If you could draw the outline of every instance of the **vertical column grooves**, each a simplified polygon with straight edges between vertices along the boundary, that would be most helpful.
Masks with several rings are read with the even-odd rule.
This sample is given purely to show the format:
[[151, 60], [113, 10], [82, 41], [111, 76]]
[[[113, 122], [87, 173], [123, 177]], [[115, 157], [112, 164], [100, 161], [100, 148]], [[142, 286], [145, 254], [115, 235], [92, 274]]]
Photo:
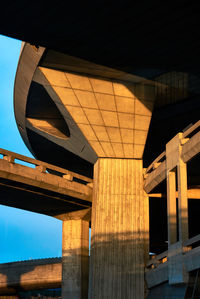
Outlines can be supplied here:
[[62, 249], [62, 298], [75, 299], [86, 299], [88, 295], [88, 264], [89, 242], [89, 222], [81, 219], [73, 220], [69, 220], [63, 221]]
[[98, 160], [95, 166], [94, 185], [94, 192], [92, 218], [91, 264], [90, 291], [90, 299], [104, 298], [123, 299], [144, 298], [144, 244], [147, 233], [145, 230], [147, 226], [144, 217], [144, 199], [146, 199], [143, 192], [142, 161], [131, 159], [102, 159]]

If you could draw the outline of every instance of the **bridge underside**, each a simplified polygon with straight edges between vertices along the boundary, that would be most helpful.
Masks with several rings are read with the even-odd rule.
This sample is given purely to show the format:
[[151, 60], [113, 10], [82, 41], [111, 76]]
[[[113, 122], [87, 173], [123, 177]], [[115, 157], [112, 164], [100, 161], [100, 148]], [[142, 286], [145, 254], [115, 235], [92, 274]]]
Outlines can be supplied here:
[[0, 192], [2, 196], [0, 198], [0, 204], [22, 209], [55, 217], [60, 218], [67, 213], [89, 208], [91, 207], [91, 198], [92, 188], [86, 185], [93, 180], [46, 163], [1, 149], [0, 150]]
[[38, 45], [90, 61], [102, 65], [107, 66], [133, 74], [137, 74], [145, 77], [152, 78], [167, 71], [171, 71], [192, 72], [197, 75], [199, 74], [199, 29], [198, 4], [192, 3], [186, 0], [182, 1], [174, 0], [173, 4], [167, 3], [163, 4], [156, 0], [151, 1], [147, 3], [144, 1], [138, 1], [133, 4], [132, 1], [118, 1], [117, 3], [113, 1], [101, 1], [84, 3], [81, 1], [71, 2], [66, 5], [63, 2], [56, 6], [49, 6], [47, 1], [41, 2], [37, 0], [29, 4], [25, 0], [21, 0], [15, 3], [5, 2], [1, 4], [1, 10], [4, 12], [0, 22], [0, 33], [29, 42], [34, 45]]
[[[4, 3], [0, 5], [4, 13], [0, 22], [0, 33], [26, 41], [37, 46], [44, 46], [47, 50], [40, 64], [62, 70], [64, 66], [65, 55], [70, 55], [94, 63], [158, 82], [167, 86], [160, 90], [153, 114], [144, 154], [144, 166], [146, 167], [163, 149], [164, 144], [170, 140], [173, 136], [191, 123], [197, 122], [200, 110], [199, 97], [200, 68], [199, 51], [200, 44], [199, 31], [198, 6], [187, 1], [174, 1], [172, 5], [168, 3], [162, 4], [158, 1], [152, 1], [148, 3], [138, 2], [133, 5], [131, 1], [121, 1], [117, 4], [112, 1], [108, 3], [94, 3], [70, 2], [65, 10], [64, 3], [55, 8], [50, 6], [45, 2], [36, 1], [28, 6], [26, 1], [21, 0], [16, 3]], [[49, 143], [50, 150], [61, 153], [52, 158], [49, 152], [47, 158], [45, 148], [46, 140], [29, 132], [29, 138], [34, 148], [33, 150], [39, 159], [62, 165], [66, 160], [64, 151], [53, 144]], [[92, 166], [88, 164], [85, 168], [90, 168], [90, 175], [92, 175]], [[49, 19], [54, 21], [49, 23]], [[39, 149], [36, 144], [40, 144]]]
[[[15, 112], [18, 128], [28, 148], [39, 159], [92, 178], [94, 175], [91, 256], [89, 297], [94, 298], [114, 297], [121, 299], [125, 293], [127, 298], [144, 298], [144, 275], [145, 253], [148, 249], [148, 201], [143, 189], [143, 167], [147, 167], [164, 148], [166, 143], [180, 131], [199, 120], [200, 106], [200, 97], [199, 20], [196, 6], [186, 1], [174, 1], [173, 6], [155, 1], [134, 3], [133, 8], [130, 1], [88, 4], [81, 2], [71, 2], [66, 10], [63, 6], [47, 8], [44, 2], [39, 6], [37, 1], [29, 5], [23, 1], [18, 1], [17, 6], [4, 3], [5, 12], [0, 22], [2, 33], [28, 41], [22, 48], [15, 83]], [[62, 297], [77, 298], [88, 297], [85, 292], [88, 278], [88, 273], [83, 265], [88, 265], [88, 227], [89, 215], [87, 210], [82, 213], [66, 215], [63, 225], [63, 280]], [[188, 168], [188, 188], [198, 185], [199, 179], [199, 158]], [[162, 214], [156, 204], [150, 220], [156, 223], [156, 213]], [[186, 202], [187, 185], [179, 197], [179, 202]], [[69, 295], [67, 277], [74, 277], [71, 282], [74, 287]], [[166, 184], [161, 184], [155, 192], [166, 193]], [[163, 200], [161, 210], [167, 212]], [[174, 189], [173, 203], [177, 201]], [[67, 270], [67, 263], [71, 264], [71, 270]], [[175, 178], [175, 170], [170, 168], [173, 176]], [[62, 209], [60, 201], [57, 209]], [[5, 15], [9, 10], [9, 17]], [[156, 168], [160, 162], [154, 164]], [[154, 244], [157, 249], [160, 245]]]
[[[174, 71], [164, 72], [160, 75], [147, 80], [147, 77], [132, 75], [102, 66], [49, 49], [38, 48], [26, 44], [21, 57], [16, 80], [15, 97], [15, 112], [19, 129], [27, 145], [34, 155], [39, 159], [91, 177], [93, 176], [93, 164], [97, 161], [98, 149], [93, 145], [97, 140], [104, 146], [112, 140], [111, 125], [117, 133], [121, 130], [121, 138], [116, 133], [112, 146], [120, 146], [133, 141], [133, 134], [130, 138], [130, 132], [136, 132], [139, 139], [132, 142], [137, 144], [137, 158], [142, 156], [139, 152], [144, 148], [143, 161], [143, 166], [147, 167], [154, 158], [164, 150], [165, 144], [180, 131], [195, 123], [199, 118], [200, 111], [199, 90], [199, 78], [191, 73]], [[127, 123], [122, 128], [110, 122], [109, 126], [98, 125], [97, 119], [79, 125], [80, 121], [77, 117], [80, 111], [89, 111], [88, 107], [96, 114], [96, 110], [88, 106], [84, 107], [84, 102], [82, 103], [83, 109], [75, 103], [74, 108], [77, 113], [70, 110], [73, 106], [70, 92], [79, 93], [84, 93], [91, 96], [91, 89], [83, 92], [87, 85], [81, 84], [89, 79], [104, 77], [102, 82], [116, 82], [132, 84], [141, 85], [145, 84], [154, 88], [154, 97], [151, 90], [146, 90], [146, 99], [142, 105], [134, 107], [142, 116], [146, 123], [135, 127]], [[155, 253], [167, 247], [166, 204], [166, 198], [150, 198], [151, 218], [151, 238], [150, 249]], [[199, 156], [188, 163], [188, 189], [199, 186]], [[122, 112], [129, 118], [132, 107], [124, 108], [128, 103], [121, 93], [121, 97], [116, 96], [127, 104], [122, 107], [117, 107], [118, 116]], [[190, 214], [198, 210], [199, 204], [190, 199]], [[104, 100], [109, 114], [112, 109], [111, 105], [107, 108], [109, 101], [111, 103], [113, 95], [109, 94]], [[79, 85], [73, 88], [69, 87], [68, 79], [72, 80], [73, 74]], [[26, 73], [27, 79], [31, 75], [26, 91], [23, 79], [19, 73]], [[196, 222], [198, 217], [193, 220], [190, 224], [191, 237], [197, 227]], [[164, 182], [153, 192], [166, 193], [166, 186]], [[164, 228], [160, 229], [160, 233], [154, 233], [161, 219], [165, 220]], [[33, 63], [26, 69], [26, 59], [32, 59]], [[23, 95], [18, 95], [18, 90], [25, 90]], [[148, 121], [150, 121], [149, 129], [147, 135]], [[139, 95], [136, 99], [143, 102]], [[54, 76], [60, 79], [54, 82]], [[126, 156], [132, 155], [131, 150]], [[67, 110], [71, 112], [71, 119]], [[96, 96], [100, 95], [99, 90]], [[104, 113], [103, 109], [99, 112]], [[93, 137], [91, 133], [93, 129]], [[119, 149], [117, 153], [119, 157]]]
[[56, 192], [46, 190], [46, 189], [39, 188], [21, 183], [14, 182], [9, 180], [0, 179], [0, 194], [1, 192], [0, 204], [25, 210], [38, 213], [43, 214], [50, 216], [55, 217], [59, 215], [82, 209], [91, 207], [91, 204], [88, 202], [84, 202], [75, 198], [70, 197], [65, 195], [62, 195]]
[[[150, 79], [112, 69], [79, 59], [51, 50], [25, 44], [22, 50], [16, 78], [15, 91], [15, 111], [18, 127], [29, 149], [39, 158], [89, 176], [93, 177], [93, 164], [95, 167], [94, 180], [91, 253], [90, 280], [89, 291], [91, 298], [102, 298], [109, 294], [118, 298], [127, 290], [127, 297], [144, 298], [144, 269], [146, 245], [148, 241], [148, 223], [147, 200], [143, 192], [143, 178], [142, 161], [145, 167], [160, 151], [167, 141], [176, 134], [179, 127], [184, 128], [199, 119], [198, 83], [190, 73], [171, 71]], [[84, 243], [88, 236], [78, 236], [80, 254], [76, 256], [75, 244], [72, 239], [71, 249], [64, 247], [68, 243], [63, 243], [63, 254], [66, 258], [63, 268], [64, 274], [62, 291], [64, 296], [68, 294], [67, 281], [68, 276], [67, 263], [77, 264], [76, 269], [81, 271], [80, 261], [85, 260], [87, 253]], [[188, 181], [188, 188], [192, 187], [199, 182], [198, 163], [193, 163], [189, 169], [190, 177]], [[83, 228], [82, 224], [89, 226], [81, 219], [74, 219], [62, 227], [71, 227], [75, 231]], [[78, 279], [79, 289], [75, 287], [71, 293], [71, 298], [79, 298], [82, 291], [82, 277]], [[151, 244], [151, 248], [158, 252], [162, 247], [167, 246], [167, 235], [162, 245], [159, 239], [157, 244]], [[157, 205], [150, 217], [155, 225], [159, 208]], [[167, 193], [163, 183], [155, 192]], [[120, 258], [124, 247], [129, 253], [126, 258]], [[161, 210], [165, 213], [167, 208], [163, 201]], [[82, 276], [87, 284], [88, 272]], [[67, 255], [72, 251], [72, 259]], [[99, 281], [101, 281], [101, 286], [99, 291]]]

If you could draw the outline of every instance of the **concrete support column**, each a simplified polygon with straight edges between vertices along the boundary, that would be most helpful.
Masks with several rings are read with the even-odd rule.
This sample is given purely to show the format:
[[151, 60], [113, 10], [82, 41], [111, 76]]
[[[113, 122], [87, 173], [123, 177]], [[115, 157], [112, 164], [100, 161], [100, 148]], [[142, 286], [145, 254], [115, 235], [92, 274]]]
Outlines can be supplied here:
[[91, 245], [90, 268], [90, 285], [89, 289], [90, 293], [89, 298], [92, 299], [112, 298], [119, 299], [138, 299], [144, 298], [144, 263], [145, 249], [148, 251], [146, 244], [148, 237], [148, 224], [146, 220], [148, 217], [148, 206], [144, 201], [149, 199], [144, 195], [143, 188], [143, 175], [142, 160], [124, 159], [100, 158], [95, 165], [94, 170], [94, 188], [92, 212], [92, 234]]
[[177, 220], [176, 201], [176, 174], [175, 170], [171, 170], [173, 171], [167, 171], [167, 208], [168, 228], [168, 245], [170, 245], [175, 243], [178, 241], [177, 238]]
[[[177, 224], [179, 231], [179, 241], [183, 242], [188, 239], [188, 209], [187, 186], [187, 165], [183, 161], [181, 157], [182, 151], [182, 144], [184, 144], [185, 140], [182, 133], [178, 133], [175, 137], [166, 144], [166, 158], [167, 180], [167, 194], [168, 216], [168, 235], [169, 245], [177, 241]], [[177, 218], [176, 203], [176, 189], [178, 189], [178, 225], [176, 218]], [[177, 177], [177, 187], [176, 184], [176, 175]]]
[[187, 166], [180, 157], [179, 160], [177, 167], [178, 185], [178, 197], [179, 217], [179, 233], [180, 239], [183, 243], [185, 241], [189, 238], [188, 229], [188, 206], [187, 187]]
[[66, 216], [63, 220], [62, 247], [62, 299], [88, 299], [88, 275], [89, 271], [88, 267], [89, 257], [89, 224], [88, 209], [86, 210], [80, 211], [68, 214]]
[[[186, 164], [182, 161], [181, 157], [182, 149], [182, 144], [184, 141], [182, 133], [178, 133], [175, 137], [166, 144], [166, 160], [167, 182], [167, 202], [168, 224], [168, 272], [169, 284], [179, 284], [188, 283], [189, 278], [183, 260], [183, 243], [188, 237], [188, 211], [187, 188], [187, 169]], [[178, 189], [178, 211], [177, 211], [176, 198], [176, 189]], [[178, 212], [178, 224], [177, 221], [177, 213]], [[178, 231], [178, 240], [177, 237], [177, 229]], [[176, 185], [176, 180], [178, 184]]]

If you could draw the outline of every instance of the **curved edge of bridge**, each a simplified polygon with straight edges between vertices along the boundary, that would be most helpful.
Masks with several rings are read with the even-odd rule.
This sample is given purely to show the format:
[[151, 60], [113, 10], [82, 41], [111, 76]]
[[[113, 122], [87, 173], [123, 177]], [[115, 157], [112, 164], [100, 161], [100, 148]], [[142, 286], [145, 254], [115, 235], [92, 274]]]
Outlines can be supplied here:
[[[51, 214], [51, 210], [48, 206], [49, 200], [54, 199], [54, 205], [59, 202], [62, 203], [62, 209], [57, 210], [57, 215], [75, 210], [79, 210], [91, 207], [92, 197], [93, 180], [84, 176], [50, 164], [27, 157], [0, 148], [0, 187], [5, 189], [5, 185], [9, 189], [19, 189], [23, 192], [38, 194], [42, 198], [44, 198], [43, 208], [40, 213], [44, 210], [44, 214], [57, 217]], [[35, 200], [29, 202], [26, 200], [17, 202], [14, 197], [9, 200], [7, 199], [1, 199], [1, 204], [38, 212], [34, 205]]]
[[[166, 144], [166, 151], [157, 157], [145, 171], [144, 176], [144, 189], [149, 197], [162, 197], [167, 199], [167, 213], [168, 235], [168, 250], [152, 257], [146, 264], [145, 276], [147, 285], [150, 290], [148, 298], [159, 298], [158, 293], [162, 293], [162, 296], [169, 294], [174, 290], [181, 293], [181, 298], [194, 298], [192, 297], [186, 297], [192, 289], [193, 295], [196, 291], [196, 288], [200, 266], [200, 234], [189, 239], [189, 232], [188, 199], [191, 198], [193, 199], [200, 198], [200, 192], [199, 187], [188, 187], [188, 179], [187, 164], [200, 153], [200, 121], [199, 121], [184, 132], [179, 133]], [[161, 184], [166, 178], [166, 194], [148, 194]], [[163, 184], [161, 188], [156, 190], [162, 190]], [[174, 294], [173, 297], [177, 298]], [[195, 162], [200, 160], [195, 160]]]
[[[146, 170], [144, 174], [144, 189], [147, 194], [149, 193], [161, 183], [166, 179], [166, 151], [165, 151], [157, 157], [150, 165]], [[182, 152], [181, 157], [184, 163], [188, 162], [196, 156], [196, 155], [200, 153], [200, 120], [190, 128], [183, 133], [182, 132], [182, 137], [180, 141], [180, 143], [182, 147]]]
[[[145, 276], [147, 282], [148, 288], [151, 288], [156, 286], [169, 280], [168, 273], [168, 267], [169, 253], [170, 252], [166, 251], [152, 258], [147, 264], [147, 266]], [[183, 254], [183, 261], [186, 271], [189, 272], [196, 270], [200, 268], [200, 248], [199, 244], [200, 240], [200, 235], [198, 235], [194, 237], [190, 239], [189, 239], [182, 244], [184, 249]], [[177, 242], [176, 244], [177, 246], [182, 245]]]

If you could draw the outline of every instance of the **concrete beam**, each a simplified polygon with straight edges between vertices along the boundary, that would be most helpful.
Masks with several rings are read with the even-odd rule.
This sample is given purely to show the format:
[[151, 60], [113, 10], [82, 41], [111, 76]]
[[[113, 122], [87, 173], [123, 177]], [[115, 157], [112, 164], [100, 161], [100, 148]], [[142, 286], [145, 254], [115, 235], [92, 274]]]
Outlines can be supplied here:
[[[200, 199], [200, 189], [195, 188], [193, 189], [188, 189], [187, 192], [187, 198], [190, 199]], [[148, 194], [148, 197], [159, 198], [166, 198], [167, 196], [166, 194], [162, 193], [152, 193]], [[178, 193], [176, 190], [176, 198], [178, 198]]]
[[186, 163], [196, 156], [200, 151], [200, 132], [199, 132], [192, 137], [190, 139], [185, 145], [184, 143], [182, 154], [182, 158], [185, 163]]
[[0, 177], [6, 179], [40, 188], [70, 196], [76, 198], [88, 201], [91, 201], [92, 189], [86, 185], [74, 181], [70, 181], [61, 177], [48, 173], [44, 172], [40, 169], [27, 167], [19, 164], [11, 163], [6, 160], [0, 159]]
[[145, 180], [144, 185], [144, 189], [146, 193], [150, 193], [153, 189], [163, 181], [166, 179], [166, 161], [163, 161], [155, 170], [148, 174]]

